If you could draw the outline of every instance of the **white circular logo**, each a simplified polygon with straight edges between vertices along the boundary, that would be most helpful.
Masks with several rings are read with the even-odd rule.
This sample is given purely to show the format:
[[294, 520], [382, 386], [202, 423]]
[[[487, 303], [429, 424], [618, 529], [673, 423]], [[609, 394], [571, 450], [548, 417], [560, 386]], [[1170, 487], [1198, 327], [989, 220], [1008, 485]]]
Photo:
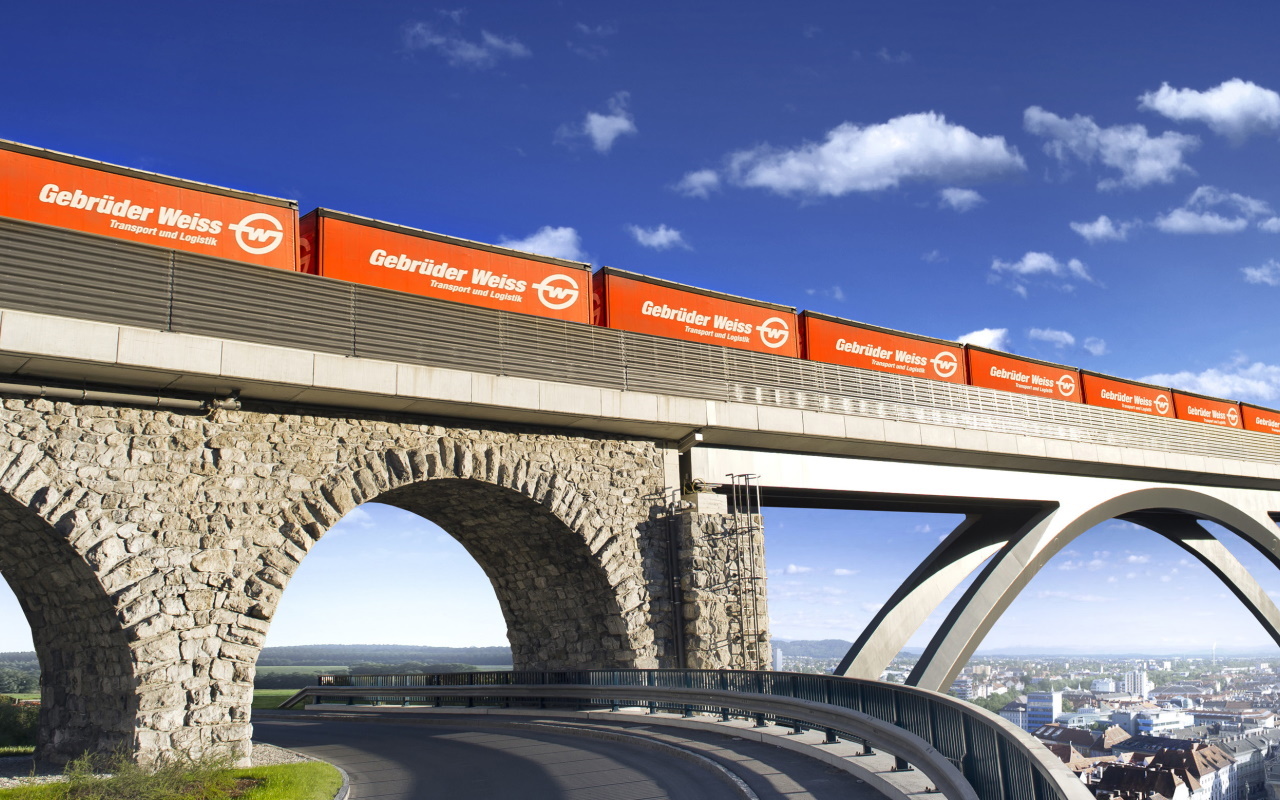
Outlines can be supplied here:
[[1069, 397], [1074, 393], [1076, 386], [1076, 381], [1073, 375], [1067, 374], [1063, 374], [1056, 383], [1059, 393], [1065, 397]]
[[1155, 400], [1155, 408], [1159, 414], [1164, 415], [1169, 412], [1170, 404], [1168, 397], [1163, 394], [1159, 394]]
[[578, 300], [580, 292], [577, 282], [571, 277], [563, 274], [555, 274], [545, 278], [539, 283], [533, 285], [539, 300], [543, 305], [553, 310], [558, 310], [566, 308], [572, 305]]
[[[237, 244], [245, 251], [251, 254], [259, 255], [269, 253], [276, 249], [283, 240], [283, 226], [274, 216], [264, 213], [254, 213], [244, 217], [240, 222], [227, 226], [230, 230], [234, 231]], [[264, 222], [270, 225], [270, 228], [258, 227], [251, 223]], [[257, 245], [251, 244], [255, 242], [265, 242], [265, 244]]]
[[942, 351], [935, 356], [930, 362], [935, 373], [940, 377], [945, 379], [953, 376], [957, 370], [958, 366], [958, 362], [954, 354], [948, 351]]
[[758, 326], [758, 329], [762, 343], [767, 347], [775, 349], [784, 345], [789, 340], [789, 327], [784, 319], [776, 317], [771, 317]]
[[1233, 427], [1237, 427], [1239, 423], [1239, 415], [1236, 409], [1234, 407], [1227, 410], [1227, 417], [1229, 424]]

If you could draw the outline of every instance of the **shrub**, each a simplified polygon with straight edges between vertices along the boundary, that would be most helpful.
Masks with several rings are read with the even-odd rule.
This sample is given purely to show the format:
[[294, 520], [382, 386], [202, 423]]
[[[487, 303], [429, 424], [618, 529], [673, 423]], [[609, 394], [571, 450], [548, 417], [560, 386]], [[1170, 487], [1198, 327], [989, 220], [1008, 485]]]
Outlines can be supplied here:
[[0, 696], [0, 747], [23, 746], [31, 746], [35, 744], [39, 717], [39, 707], [34, 705], [19, 705], [17, 701], [10, 697]]

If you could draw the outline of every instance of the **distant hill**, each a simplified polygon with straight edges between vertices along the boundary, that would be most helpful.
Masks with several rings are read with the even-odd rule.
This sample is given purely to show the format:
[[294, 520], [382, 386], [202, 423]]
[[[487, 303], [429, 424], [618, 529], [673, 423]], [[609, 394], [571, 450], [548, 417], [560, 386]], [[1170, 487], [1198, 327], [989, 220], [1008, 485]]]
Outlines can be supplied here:
[[264, 647], [258, 662], [258, 666], [309, 666], [313, 665], [342, 666], [368, 662], [393, 664], [407, 662], [469, 664], [476, 665], [512, 665], [511, 648], [504, 646], [451, 648], [447, 647], [394, 645], [302, 645], [304, 646]]
[[812, 640], [789, 640], [774, 638], [771, 640], [773, 648], [781, 648], [786, 657], [794, 657], [828, 659], [840, 659], [847, 653], [852, 643], [844, 640], [836, 639]]

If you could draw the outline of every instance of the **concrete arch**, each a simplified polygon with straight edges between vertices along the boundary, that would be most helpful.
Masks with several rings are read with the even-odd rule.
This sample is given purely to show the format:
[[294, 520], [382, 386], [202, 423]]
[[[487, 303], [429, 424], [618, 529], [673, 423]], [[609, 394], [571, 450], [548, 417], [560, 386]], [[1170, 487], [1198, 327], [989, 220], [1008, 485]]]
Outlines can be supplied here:
[[[1196, 491], [1173, 487], [1155, 487], [1102, 497], [1074, 497], [1017, 539], [1013, 539], [999, 551], [958, 602], [920, 658], [907, 682], [913, 686], [945, 692], [999, 617], [1051, 557], [1084, 532], [1106, 520], [1149, 512], [1161, 512], [1214, 521], [1242, 536], [1264, 552], [1276, 552], [1280, 542], [1275, 526], [1224, 500]], [[1216, 574], [1253, 585], [1231, 588], [1248, 604], [1255, 617], [1272, 619], [1269, 630], [1280, 623], [1280, 612], [1225, 548], [1204, 548], [1190, 552], [1217, 565]]]
[[1023, 534], [1052, 510], [1052, 506], [1041, 508], [1017, 509], [971, 513], [930, 553], [876, 613], [837, 667], [834, 674], [877, 681], [883, 672], [934, 610], [966, 577], [1013, 539]]
[[[88, 751], [107, 752], [122, 746], [136, 746], [135, 727], [140, 707], [130, 640], [114, 606], [91, 567], [62, 534], [32, 509], [9, 494], [0, 493], [0, 571], [15, 595], [29, 623], [40, 664], [42, 698], [36, 756], [59, 763]], [[31, 493], [31, 505], [47, 510], [54, 497], [46, 486]]]
[[568, 478], [546, 469], [543, 458], [465, 439], [442, 441], [435, 448], [366, 454], [348, 469], [334, 470], [328, 479], [286, 511], [281, 530], [288, 541], [283, 550], [265, 551], [256, 574], [247, 582], [247, 592], [259, 600], [251, 614], [269, 619], [287, 582], [313, 543], [350, 510], [370, 500], [393, 505], [435, 522], [462, 544], [488, 575], [502, 608], [517, 668], [541, 669], [657, 666], [653, 633], [647, 619], [646, 588], [638, 571], [631, 569], [635, 534], [610, 528]]

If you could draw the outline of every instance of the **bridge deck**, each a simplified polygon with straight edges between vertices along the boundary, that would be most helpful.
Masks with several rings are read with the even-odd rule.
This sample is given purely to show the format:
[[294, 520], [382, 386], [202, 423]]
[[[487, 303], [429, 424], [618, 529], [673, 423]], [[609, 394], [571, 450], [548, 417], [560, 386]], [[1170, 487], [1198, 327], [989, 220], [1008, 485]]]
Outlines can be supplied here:
[[0, 220], [0, 374], [198, 393], [240, 391], [246, 398], [548, 424], [674, 439], [700, 429], [708, 443], [905, 460], [1273, 489], [1280, 486], [1280, 437], [1069, 403], [500, 312], [303, 275], [118, 243], [35, 225]]

